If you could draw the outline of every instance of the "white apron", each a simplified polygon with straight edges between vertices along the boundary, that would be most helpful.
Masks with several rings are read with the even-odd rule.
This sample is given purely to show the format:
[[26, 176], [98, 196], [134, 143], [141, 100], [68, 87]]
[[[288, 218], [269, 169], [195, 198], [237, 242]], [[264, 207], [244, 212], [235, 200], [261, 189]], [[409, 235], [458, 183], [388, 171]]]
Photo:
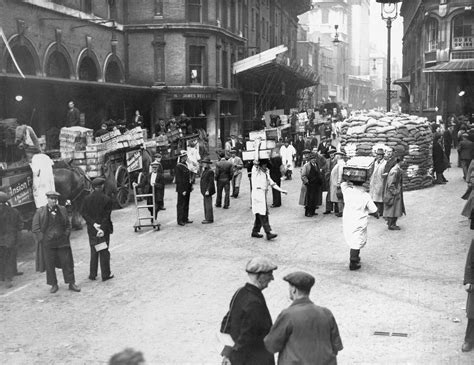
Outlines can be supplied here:
[[32, 156], [32, 160], [30, 166], [33, 173], [33, 193], [35, 204], [37, 208], [41, 207], [47, 204], [47, 199], [45, 194], [49, 191], [55, 191], [54, 177], [53, 170], [53, 166], [54, 162], [45, 154], [36, 154]]

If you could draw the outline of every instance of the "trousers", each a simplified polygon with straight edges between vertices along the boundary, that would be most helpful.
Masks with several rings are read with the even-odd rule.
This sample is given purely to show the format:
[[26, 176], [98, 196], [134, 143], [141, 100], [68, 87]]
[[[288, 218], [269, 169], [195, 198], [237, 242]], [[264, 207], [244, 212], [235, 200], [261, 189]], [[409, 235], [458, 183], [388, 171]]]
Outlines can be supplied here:
[[224, 207], [229, 207], [230, 203], [230, 181], [228, 180], [217, 180], [217, 187], [216, 205], [217, 207], [221, 206], [222, 202], [222, 195], [224, 189], [225, 194], [224, 203]]
[[474, 344], [474, 319], [468, 319], [465, 336], [465, 342], [469, 343]]
[[269, 223], [268, 214], [262, 215], [257, 213], [256, 215], [255, 213], [255, 219], [253, 228], [252, 232], [255, 233], [259, 233], [262, 227], [263, 227], [264, 230], [266, 234], [272, 233], [271, 232], [271, 228]]
[[89, 237], [90, 248], [91, 252], [90, 259], [90, 265], [89, 278], [96, 278], [98, 270], [98, 265], [100, 261], [100, 265], [101, 275], [102, 279], [109, 277], [111, 273], [110, 266], [110, 253], [108, 248], [110, 243], [110, 237], [106, 237], [105, 241], [107, 245], [107, 249], [99, 251], [96, 251], [94, 246], [97, 242], [97, 237]]
[[204, 214], [205, 220], [208, 221], [212, 222], [214, 220], [213, 215], [212, 195], [205, 195], [203, 196]]
[[177, 202], [177, 222], [180, 223], [184, 223], [188, 221], [189, 217], [189, 210], [190, 192], [188, 192], [183, 197], [183, 194], [178, 193]]
[[0, 245], [0, 281], [4, 281], [5, 279], [10, 280], [12, 279], [16, 272], [16, 258], [14, 252], [14, 248], [5, 247]]
[[74, 269], [74, 265], [72, 253], [71, 248], [68, 246], [56, 248], [51, 248], [43, 244], [43, 251], [45, 264], [47, 283], [49, 285], [57, 285], [56, 266], [57, 261], [62, 270], [65, 283], [70, 284], [75, 282]]

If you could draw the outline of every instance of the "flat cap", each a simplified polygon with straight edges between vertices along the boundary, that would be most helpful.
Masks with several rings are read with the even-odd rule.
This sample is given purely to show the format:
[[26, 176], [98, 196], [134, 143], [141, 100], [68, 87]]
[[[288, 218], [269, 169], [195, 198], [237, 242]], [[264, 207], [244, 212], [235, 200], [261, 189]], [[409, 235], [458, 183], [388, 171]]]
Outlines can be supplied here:
[[283, 279], [284, 280], [295, 287], [304, 291], [310, 291], [315, 282], [315, 278], [311, 275], [305, 272], [299, 271], [298, 271], [286, 275]]
[[156, 167], [160, 165], [160, 163], [156, 161], [154, 161], [150, 163], [150, 166], [156, 166]]
[[205, 157], [198, 162], [202, 163], [212, 164], [212, 162], [209, 157], [205, 156], [207, 157]]
[[305, 149], [301, 152], [304, 154], [307, 154], [311, 152], [309, 149]]
[[61, 195], [58, 192], [54, 191], [48, 191], [46, 194], [47, 197], [58, 197]]
[[346, 156], [345, 152], [341, 151], [337, 151], [334, 153], [335, 155]]
[[92, 180], [92, 185], [93, 187], [97, 187], [103, 185], [105, 183], [105, 179], [100, 177], [97, 177]]
[[0, 192], [0, 203], [3, 203], [8, 201], [9, 200], [9, 196], [8, 194], [4, 192]]
[[385, 153], [384, 149], [382, 148], [378, 148], [376, 152], [376, 154], [379, 154], [384, 155]]
[[248, 262], [246, 266], [246, 272], [249, 273], [255, 273], [253, 274], [264, 273], [269, 272], [277, 269], [277, 266], [268, 259], [263, 257], [255, 257]]

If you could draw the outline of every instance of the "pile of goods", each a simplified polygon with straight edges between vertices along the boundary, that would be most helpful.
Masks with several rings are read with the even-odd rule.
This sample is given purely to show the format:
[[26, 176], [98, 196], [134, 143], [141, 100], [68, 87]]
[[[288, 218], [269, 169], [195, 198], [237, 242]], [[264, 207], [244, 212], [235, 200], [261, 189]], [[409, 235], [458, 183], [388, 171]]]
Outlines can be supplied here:
[[369, 180], [373, 170], [374, 162], [374, 158], [370, 156], [355, 156], [348, 160], [343, 169], [343, 178], [352, 181], [366, 182]]
[[7, 146], [13, 146], [15, 143], [15, 138], [16, 128], [18, 124], [16, 119], [11, 118], [9, 119], [0, 120], [0, 141], [1, 141]]
[[405, 153], [404, 162], [400, 165], [404, 171], [404, 179], [403, 184], [405, 190], [413, 190], [428, 187], [432, 185], [431, 171], [432, 167], [432, 146], [433, 136], [428, 122], [426, 118], [411, 115], [373, 112], [363, 115], [355, 115], [341, 124], [341, 143], [348, 157], [357, 156], [374, 156], [376, 150], [382, 148], [386, 151], [393, 150], [397, 145], [397, 148], [403, 147]]
[[93, 137], [93, 131], [94, 130], [78, 126], [68, 127], [61, 128], [59, 139], [60, 143], [60, 150], [61, 158], [66, 159], [74, 159], [74, 151], [83, 151], [89, 143], [92, 143]]
[[96, 143], [87, 145], [85, 151], [78, 151], [74, 152], [74, 158], [73, 162], [75, 166], [80, 168], [91, 178], [97, 177], [103, 175], [102, 166], [104, 159], [107, 150], [105, 149], [106, 145], [100, 143]]
[[109, 150], [116, 150], [121, 148], [132, 147], [138, 146], [143, 144], [144, 140], [144, 136], [142, 128], [138, 127], [127, 131], [122, 135], [119, 130], [115, 130], [96, 138], [96, 143], [101, 143], [106, 145], [105, 149]]
[[256, 154], [257, 149], [259, 154], [259, 159], [268, 159], [271, 157], [271, 153], [272, 149], [276, 147], [276, 143], [275, 139], [276, 137], [274, 129], [268, 129], [270, 130], [254, 131], [249, 133], [249, 141], [246, 142], [246, 151], [242, 151], [242, 160], [247, 161], [251, 160], [255, 160]]

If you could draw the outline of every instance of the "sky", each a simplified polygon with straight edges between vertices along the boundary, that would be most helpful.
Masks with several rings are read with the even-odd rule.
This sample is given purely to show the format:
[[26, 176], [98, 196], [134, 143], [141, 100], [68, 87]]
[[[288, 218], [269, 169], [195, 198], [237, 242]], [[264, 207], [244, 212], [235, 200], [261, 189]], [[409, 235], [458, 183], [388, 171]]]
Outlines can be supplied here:
[[[385, 54], [387, 53], [387, 31], [386, 22], [381, 19], [381, 5], [374, 0], [371, 0], [370, 19], [371, 22], [370, 27], [370, 43], [376, 45], [377, 50]], [[402, 60], [402, 48], [403, 26], [403, 18], [399, 15], [392, 23], [391, 40], [391, 47], [392, 59], [396, 58], [401, 66]], [[397, 5], [399, 10], [401, 3]]]

